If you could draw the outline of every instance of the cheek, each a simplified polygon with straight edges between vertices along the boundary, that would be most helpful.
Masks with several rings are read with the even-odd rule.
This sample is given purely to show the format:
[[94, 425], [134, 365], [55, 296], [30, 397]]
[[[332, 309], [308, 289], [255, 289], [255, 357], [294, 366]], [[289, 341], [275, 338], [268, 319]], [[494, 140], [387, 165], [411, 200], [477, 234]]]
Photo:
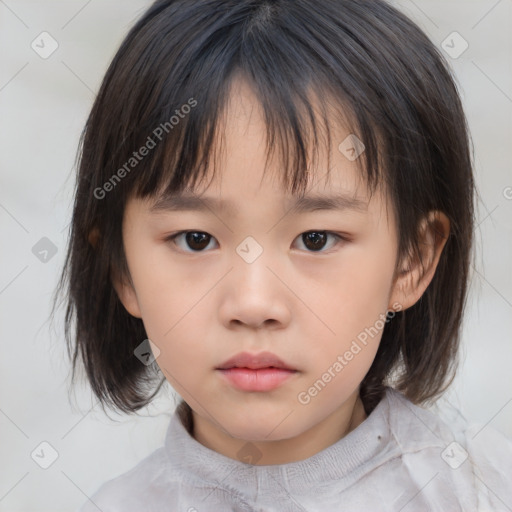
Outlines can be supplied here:
[[332, 269], [325, 278], [326, 289], [325, 298], [322, 305], [330, 311], [333, 318], [342, 320], [343, 324], [347, 322], [359, 325], [364, 321], [375, 321], [381, 313], [386, 311], [392, 284], [394, 265], [394, 259], [391, 251], [387, 251], [385, 247], [374, 247], [368, 244], [355, 247], [345, 254], [342, 262], [334, 262]]
[[371, 245], [354, 247], [344, 255], [342, 264], [335, 262], [330, 270], [323, 276], [324, 288], [318, 292], [315, 308], [325, 325], [322, 329], [322, 343], [314, 344], [314, 357], [328, 367], [336, 361], [337, 356], [347, 353], [347, 358], [350, 362], [344, 372], [347, 378], [349, 373], [356, 379], [361, 371], [365, 375], [376, 353], [385, 323], [385, 315], [388, 308], [394, 267], [394, 256], [393, 247], [384, 245], [376, 246]]
[[199, 267], [189, 264], [185, 265], [171, 264], [171, 257], [160, 247], [155, 247], [151, 250], [137, 250], [131, 253], [130, 269], [137, 293], [137, 298], [147, 336], [161, 350], [156, 362], [167, 377], [176, 376], [176, 382], [171, 382], [179, 388], [179, 382], [185, 382], [190, 374], [190, 367], [212, 360], [212, 351], [207, 342], [207, 328], [213, 324], [211, 297], [209, 292], [218, 280], [219, 270], [209, 270], [203, 265]]
[[[180, 265], [173, 262], [168, 250], [164, 244], [153, 245], [149, 242], [138, 244], [130, 254], [129, 266], [137, 293], [137, 298], [148, 336], [151, 331], [155, 339], [163, 337], [172, 328], [201, 297], [208, 289], [207, 284], [190, 265]], [[204, 279], [205, 274], [201, 274]]]

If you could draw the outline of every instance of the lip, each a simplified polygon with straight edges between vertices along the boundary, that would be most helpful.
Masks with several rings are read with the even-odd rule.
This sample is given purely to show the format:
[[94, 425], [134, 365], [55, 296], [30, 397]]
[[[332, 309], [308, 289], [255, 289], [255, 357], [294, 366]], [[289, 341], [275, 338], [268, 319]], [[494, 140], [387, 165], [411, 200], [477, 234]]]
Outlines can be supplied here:
[[243, 391], [259, 391], [261, 392], [270, 391], [280, 386], [289, 378], [298, 372], [295, 370], [290, 370], [279, 368], [266, 368], [254, 369], [233, 367], [226, 369], [217, 369], [230, 384]]
[[230, 384], [243, 391], [269, 391], [278, 387], [298, 371], [271, 352], [265, 351], [257, 354], [253, 354], [246, 352], [239, 353], [232, 357], [216, 368]]
[[270, 352], [266, 351], [257, 354], [253, 354], [246, 352], [239, 353], [229, 359], [216, 368], [218, 370], [224, 370], [232, 368], [242, 368], [254, 370], [265, 369], [271, 368], [284, 370], [297, 371], [297, 370]]

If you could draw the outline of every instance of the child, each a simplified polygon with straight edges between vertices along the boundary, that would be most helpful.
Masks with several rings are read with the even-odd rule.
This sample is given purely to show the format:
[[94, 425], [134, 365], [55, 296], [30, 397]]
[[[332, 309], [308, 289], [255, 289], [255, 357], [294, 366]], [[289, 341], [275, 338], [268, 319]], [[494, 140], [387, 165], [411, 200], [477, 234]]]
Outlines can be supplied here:
[[[167, 380], [182, 398], [171, 418], [164, 445], [130, 471], [104, 484], [82, 507], [81, 512], [180, 511], [437, 511], [512, 510], [512, 442], [490, 427], [470, 427], [463, 418], [448, 420], [421, 406], [439, 399], [454, 377], [472, 246], [474, 185], [467, 127], [457, 90], [443, 57], [416, 25], [382, 0], [157, 0], [127, 35], [107, 72], [84, 131], [69, 250], [61, 284], [68, 279], [66, 334], [73, 357], [73, 372], [80, 357], [94, 392], [103, 403], [130, 413], [148, 404]], [[70, 337], [72, 319], [77, 329]]]

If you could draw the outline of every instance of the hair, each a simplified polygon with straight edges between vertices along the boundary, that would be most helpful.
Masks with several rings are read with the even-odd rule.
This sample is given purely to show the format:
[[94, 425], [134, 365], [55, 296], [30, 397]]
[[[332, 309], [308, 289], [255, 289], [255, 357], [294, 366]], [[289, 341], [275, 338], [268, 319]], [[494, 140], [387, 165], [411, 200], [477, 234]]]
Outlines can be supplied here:
[[[56, 293], [66, 292], [65, 335], [74, 378], [80, 357], [93, 390], [101, 403], [131, 413], [148, 404], [166, 380], [154, 365], [142, 365], [133, 350], [147, 337], [142, 320], [127, 313], [111, 283], [114, 275], [131, 282], [123, 247], [122, 224], [125, 205], [130, 197], [156, 198], [163, 192], [178, 193], [204, 179], [216, 147], [215, 134], [235, 77], [241, 77], [250, 85], [262, 107], [267, 131], [268, 157], [281, 148], [283, 184], [294, 194], [306, 190], [312, 157], [309, 149], [318, 147], [318, 111], [310, 100], [314, 97], [320, 106], [329, 150], [332, 142], [327, 113], [337, 112], [333, 119], [345, 120], [352, 131], [364, 144], [365, 150], [357, 162], [370, 190], [383, 185], [392, 202], [398, 230], [397, 265], [411, 254], [421, 259], [419, 225], [429, 211], [442, 211], [450, 220], [450, 232], [433, 278], [420, 300], [386, 323], [376, 357], [359, 388], [368, 415], [381, 399], [388, 384], [419, 405], [443, 394], [455, 376], [461, 325], [466, 300], [474, 220], [473, 201], [474, 185], [469, 132], [455, 81], [444, 57], [414, 22], [382, 0], [159, 0], [153, 3], [128, 33], [107, 70], [80, 139], [77, 157], [78, 171], [68, 251]], [[152, 146], [144, 158], [136, 159], [133, 151]], [[99, 235], [96, 245], [88, 240], [95, 229]]]

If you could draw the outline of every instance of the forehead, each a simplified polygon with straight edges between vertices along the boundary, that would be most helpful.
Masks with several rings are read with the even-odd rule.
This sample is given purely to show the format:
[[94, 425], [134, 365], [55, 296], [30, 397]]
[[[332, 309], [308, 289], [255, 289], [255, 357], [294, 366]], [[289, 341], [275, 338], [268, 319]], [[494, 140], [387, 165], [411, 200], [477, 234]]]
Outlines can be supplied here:
[[[232, 84], [228, 100], [217, 125], [212, 162], [215, 168], [215, 173], [207, 172], [212, 182], [207, 188], [194, 187], [178, 194], [166, 191], [156, 195], [151, 211], [156, 212], [163, 210], [216, 210], [236, 215], [239, 209], [238, 202], [243, 203], [252, 199], [262, 201], [262, 195], [269, 199], [273, 197], [289, 209], [299, 212], [304, 212], [322, 209], [344, 209], [365, 210], [367, 201], [367, 189], [361, 167], [364, 145], [355, 134], [351, 133], [344, 116], [334, 109], [328, 118], [331, 141], [330, 152], [326, 143], [325, 126], [319, 123], [320, 142], [315, 144], [310, 137], [306, 142], [308, 146], [307, 153], [310, 157], [306, 176], [307, 186], [305, 192], [291, 194], [286, 190], [284, 177], [286, 173], [297, 169], [287, 169], [285, 165], [294, 160], [292, 155], [274, 150], [270, 156], [269, 149], [281, 149], [269, 135], [265, 118], [260, 104], [250, 85], [244, 79], [235, 79]], [[313, 96], [310, 101], [318, 115], [320, 107]]]

